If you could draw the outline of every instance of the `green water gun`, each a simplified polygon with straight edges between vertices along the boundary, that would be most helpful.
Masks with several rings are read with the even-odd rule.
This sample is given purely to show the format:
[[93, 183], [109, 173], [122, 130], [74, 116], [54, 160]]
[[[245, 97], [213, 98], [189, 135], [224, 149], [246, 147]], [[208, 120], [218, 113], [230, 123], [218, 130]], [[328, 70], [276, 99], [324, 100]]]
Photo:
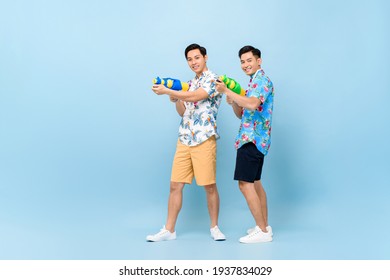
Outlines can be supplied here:
[[233, 79], [228, 77], [225, 75], [221, 76], [219, 76], [218, 80], [222, 81], [227, 87], [228, 88], [232, 91], [239, 95], [244, 96], [246, 95], [246, 91], [242, 88], [238, 82]]

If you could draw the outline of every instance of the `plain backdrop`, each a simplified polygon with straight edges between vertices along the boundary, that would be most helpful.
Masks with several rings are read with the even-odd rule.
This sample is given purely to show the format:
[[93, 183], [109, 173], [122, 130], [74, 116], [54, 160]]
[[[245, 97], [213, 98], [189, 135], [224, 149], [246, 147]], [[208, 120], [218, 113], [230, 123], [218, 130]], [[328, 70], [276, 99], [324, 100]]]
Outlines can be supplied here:
[[[15, 0], [0, 2], [0, 259], [390, 259], [389, 215], [390, 101], [390, 21], [388, 1], [291, 1], [283, 0], [203, 1], [136, 1]], [[275, 234], [273, 243], [248, 245], [239, 244], [238, 240], [254, 222], [233, 177], [235, 159], [234, 140], [240, 123], [224, 99], [219, 111], [218, 122], [221, 137], [218, 141], [217, 182], [221, 198], [220, 227], [229, 238], [224, 242], [214, 242], [209, 236], [209, 220], [204, 190], [194, 184], [184, 189], [184, 202], [177, 226], [178, 240], [170, 242], [147, 243], [144, 236], [158, 231], [165, 222], [171, 167], [180, 119], [168, 97], [155, 95], [151, 90], [152, 79], [157, 76], [191, 80], [194, 75], [186, 63], [183, 50], [193, 42], [207, 47], [209, 69], [219, 74], [227, 74], [246, 86], [248, 79], [240, 68], [238, 50], [245, 45], [252, 45], [262, 50], [263, 68], [275, 85], [275, 94], [271, 150], [265, 160], [262, 180], [268, 194], [269, 218]]]

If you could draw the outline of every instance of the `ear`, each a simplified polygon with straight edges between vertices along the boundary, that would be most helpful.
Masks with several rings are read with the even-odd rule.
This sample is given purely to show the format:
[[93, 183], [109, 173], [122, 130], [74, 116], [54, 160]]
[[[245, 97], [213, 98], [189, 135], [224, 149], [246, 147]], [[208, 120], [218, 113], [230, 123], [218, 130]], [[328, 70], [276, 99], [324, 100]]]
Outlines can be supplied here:
[[207, 62], [208, 58], [208, 56], [206, 55], [203, 57], [205, 58], [205, 62]]
[[262, 60], [263, 59], [259, 58], [257, 60], [259, 66], [261, 66], [262, 62]]

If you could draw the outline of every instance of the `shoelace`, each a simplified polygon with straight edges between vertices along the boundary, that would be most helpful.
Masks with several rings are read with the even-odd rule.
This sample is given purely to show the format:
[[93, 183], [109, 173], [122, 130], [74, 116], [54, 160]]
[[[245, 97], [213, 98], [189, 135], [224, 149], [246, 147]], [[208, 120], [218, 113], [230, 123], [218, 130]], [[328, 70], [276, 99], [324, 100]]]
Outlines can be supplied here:
[[254, 232], [253, 232], [247, 236], [249, 237], [247, 238], [251, 238], [259, 233], [260, 233], [260, 231], [256, 229], [255, 228]]
[[164, 234], [169, 230], [165, 229], [161, 229], [160, 232], [155, 235], [156, 236], [160, 236]]
[[212, 229], [213, 233], [213, 235], [219, 238], [220, 238], [224, 237], [223, 233], [218, 229], [220, 228], [215, 228], [217, 229]]

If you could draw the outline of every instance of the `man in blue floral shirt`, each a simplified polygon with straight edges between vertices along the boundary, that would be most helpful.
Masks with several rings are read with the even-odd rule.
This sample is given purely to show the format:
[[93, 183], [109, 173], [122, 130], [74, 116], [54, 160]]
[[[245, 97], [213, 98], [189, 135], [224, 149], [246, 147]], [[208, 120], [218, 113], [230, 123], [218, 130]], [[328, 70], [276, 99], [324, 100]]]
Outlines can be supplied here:
[[274, 91], [272, 82], [265, 74], [261, 66], [261, 51], [251, 46], [246, 46], [240, 49], [239, 54], [242, 69], [250, 78], [249, 84], [245, 96], [241, 96], [228, 89], [224, 83], [217, 80], [216, 88], [218, 92], [224, 92], [227, 96], [227, 102], [231, 104], [236, 115], [241, 121], [239, 132], [236, 138], [235, 145], [237, 152], [236, 165], [234, 179], [239, 181], [239, 187], [245, 198], [256, 223], [255, 227], [248, 230], [247, 235], [238, 240], [243, 243], [250, 243], [267, 242], [272, 241], [272, 229], [268, 224], [267, 201], [266, 194], [260, 180], [261, 176], [264, 157], [268, 152], [270, 146], [271, 134], [271, 126]]
[[216, 92], [214, 80], [218, 76], [209, 70], [206, 64], [208, 58], [205, 48], [193, 43], [185, 49], [185, 56], [189, 66], [196, 75], [194, 79], [190, 82], [190, 87], [188, 92], [178, 91], [173, 90], [161, 85], [154, 85], [152, 89], [156, 94], [161, 95], [165, 94], [169, 95], [171, 101], [176, 103], [176, 109], [178, 113], [182, 118], [179, 129], [179, 136], [172, 168], [170, 188], [170, 193], [168, 203], [168, 215], [166, 223], [160, 231], [153, 235], [148, 235], [146, 239], [149, 241], [163, 241], [176, 239], [175, 225], [182, 205], [182, 192], [185, 184], [191, 184], [194, 177], [199, 186], [203, 186], [206, 191], [207, 201], [211, 224], [210, 231], [211, 237], [215, 240], [225, 240], [225, 237], [218, 227], [219, 203], [219, 196], [216, 183], [216, 141], [219, 137], [216, 120], [219, 106], [221, 102], [221, 94]]

